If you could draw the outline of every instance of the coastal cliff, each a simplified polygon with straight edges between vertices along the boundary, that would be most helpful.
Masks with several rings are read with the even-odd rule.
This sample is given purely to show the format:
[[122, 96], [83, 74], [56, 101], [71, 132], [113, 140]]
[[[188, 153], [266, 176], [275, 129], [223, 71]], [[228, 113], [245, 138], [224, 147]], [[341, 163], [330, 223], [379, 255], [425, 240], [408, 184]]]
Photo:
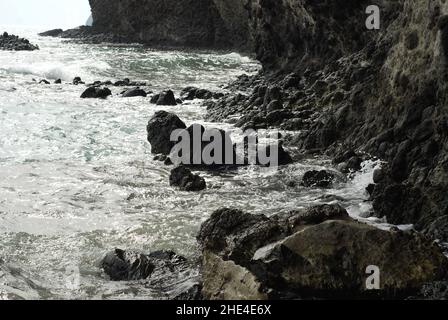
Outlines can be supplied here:
[[171, 0], [116, 1], [96, 0], [90, 0], [93, 20], [93, 27], [96, 32], [114, 33], [126, 37], [130, 40], [154, 46], [207, 48], [224, 49], [237, 49], [247, 51], [251, 48], [248, 31], [247, 14], [241, 1], [217, 1], [217, 5], [212, 0], [185, 0], [181, 1]]

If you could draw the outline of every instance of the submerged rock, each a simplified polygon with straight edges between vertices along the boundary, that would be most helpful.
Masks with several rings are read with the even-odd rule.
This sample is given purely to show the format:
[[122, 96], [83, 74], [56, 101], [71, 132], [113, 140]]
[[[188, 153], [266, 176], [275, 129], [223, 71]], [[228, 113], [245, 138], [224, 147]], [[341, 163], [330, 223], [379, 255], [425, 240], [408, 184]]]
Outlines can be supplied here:
[[154, 274], [163, 275], [163, 273], [173, 273], [181, 269], [186, 267], [187, 260], [172, 251], [157, 251], [149, 254], [145, 254], [133, 251], [125, 251], [120, 249], [116, 249], [112, 252], [108, 253], [101, 263], [101, 267], [110, 278], [113, 281], [127, 281], [144, 280], [149, 278]]
[[148, 257], [140, 253], [116, 249], [115, 251], [108, 253], [101, 263], [101, 266], [109, 277], [114, 281], [126, 281], [146, 279], [151, 275], [155, 268], [154, 264], [152, 264]]
[[105, 99], [109, 96], [113, 94], [112, 93], [109, 89], [105, 87], [105, 88], [94, 87], [90, 87], [86, 89], [81, 96], [81, 98], [94, 98]]
[[313, 170], [314, 171], [310, 171], [306, 172], [302, 180], [302, 185], [306, 187], [328, 188], [332, 187], [334, 181], [336, 177], [333, 173], [323, 170], [319, 171]]
[[151, 151], [154, 154], [158, 154], [169, 155], [176, 144], [170, 140], [172, 132], [179, 129], [186, 129], [186, 125], [179, 117], [174, 114], [163, 111], [158, 111], [150, 120], [147, 126], [147, 134], [148, 141], [151, 145], [152, 148]]
[[[214, 212], [211, 218], [202, 225], [198, 238], [203, 250], [203, 294], [205, 299], [267, 299], [290, 298], [360, 298], [372, 295], [391, 298], [406, 297], [419, 291], [425, 283], [444, 279], [447, 275], [448, 261], [439, 248], [431, 240], [416, 232], [385, 231], [352, 220], [344, 209], [337, 205], [326, 205], [292, 212], [271, 217], [255, 216], [236, 210], [224, 209]], [[365, 272], [369, 266], [377, 266], [380, 271], [380, 290], [370, 292], [365, 285], [369, 274]]]
[[198, 175], [193, 174], [190, 170], [183, 166], [175, 167], [171, 172], [170, 177], [170, 185], [178, 187], [183, 191], [201, 191], [206, 189], [206, 183], [204, 179]]
[[82, 81], [81, 77], [75, 77], [72, 82], [73, 84], [73, 85], [86, 84]]

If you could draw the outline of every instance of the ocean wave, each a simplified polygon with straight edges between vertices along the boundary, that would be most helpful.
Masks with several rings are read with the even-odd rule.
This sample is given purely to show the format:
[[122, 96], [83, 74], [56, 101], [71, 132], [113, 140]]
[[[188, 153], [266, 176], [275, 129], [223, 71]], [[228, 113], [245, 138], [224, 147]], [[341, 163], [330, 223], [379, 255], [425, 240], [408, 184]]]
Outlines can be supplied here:
[[86, 77], [94, 77], [95, 70], [105, 70], [110, 68], [109, 64], [104, 62], [82, 61], [74, 64], [69, 64], [50, 62], [28, 63], [16, 64], [8, 66], [4, 66], [0, 69], [9, 73], [27, 75], [31, 75], [52, 80], [61, 79], [65, 81], [70, 81], [75, 77], [81, 75], [89, 75]]

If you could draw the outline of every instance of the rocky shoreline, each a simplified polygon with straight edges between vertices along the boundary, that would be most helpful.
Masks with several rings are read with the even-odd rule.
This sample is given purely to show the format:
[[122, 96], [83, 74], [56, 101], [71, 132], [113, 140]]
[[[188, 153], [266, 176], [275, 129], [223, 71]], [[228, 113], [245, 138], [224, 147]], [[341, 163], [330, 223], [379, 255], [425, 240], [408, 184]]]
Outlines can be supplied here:
[[[263, 65], [263, 70], [257, 76], [243, 76], [227, 87], [229, 93], [206, 100], [207, 120], [232, 123], [243, 129], [261, 129], [278, 128], [291, 132], [282, 137], [286, 150], [295, 149], [302, 157], [321, 156], [330, 157], [339, 172], [349, 175], [359, 170], [363, 161], [374, 157], [385, 162], [383, 167], [374, 173], [374, 183], [367, 188], [373, 206], [372, 217], [385, 218], [391, 224], [414, 224], [416, 231], [381, 230], [352, 220], [339, 205], [315, 207], [274, 217], [256, 216], [233, 209], [217, 210], [202, 227], [198, 238], [203, 250], [202, 273], [202, 296], [207, 299], [280, 299], [359, 298], [398, 299], [409, 298], [438, 299], [447, 298], [447, 260], [435, 241], [442, 245], [448, 241], [448, 121], [446, 80], [448, 59], [448, 8], [444, 1], [377, 0], [373, 2], [382, 8], [382, 29], [375, 31], [365, 29], [364, 8], [373, 1], [310, 1], [304, 0], [262, 1], [249, 1], [238, 19], [244, 19], [258, 59]], [[151, 24], [117, 26], [108, 24], [107, 12], [118, 15], [116, 21], [129, 21], [129, 16], [117, 9], [101, 10], [101, 1], [91, 1], [94, 20], [102, 34], [125, 34], [128, 40], [160, 44], [160, 39], [142, 39], [140, 31], [158, 28]], [[166, 138], [174, 128], [187, 127], [174, 115], [163, 115], [171, 120], [164, 130], [153, 130], [154, 118], [148, 124], [148, 136], [156, 154], [167, 154]], [[173, 184], [192, 191], [204, 188], [201, 178], [186, 170], [181, 170], [184, 177], [173, 177]], [[365, 291], [366, 266], [378, 266], [382, 274], [381, 290]], [[198, 44], [187, 40], [173, 41], [179, 30], [173, 30], [168, 36], [170, 45], [215, 46], [215, 42], [203, 39]], [[332, 179], [325, 173], [310, 173], [309, 185], [325, 186]], [[162, 92], [154, 102], [168, 95], [171, 103], [179, 103], [169, 92]], [[149, 5], [161, 5], [159, 1], [145, 1]], [[129, 259], [123, 258], [126, 264], [132, 264]], [[223, 2], [214, 0], [214, 6]], [[231, 41], [230, 48], [238, 43]]]

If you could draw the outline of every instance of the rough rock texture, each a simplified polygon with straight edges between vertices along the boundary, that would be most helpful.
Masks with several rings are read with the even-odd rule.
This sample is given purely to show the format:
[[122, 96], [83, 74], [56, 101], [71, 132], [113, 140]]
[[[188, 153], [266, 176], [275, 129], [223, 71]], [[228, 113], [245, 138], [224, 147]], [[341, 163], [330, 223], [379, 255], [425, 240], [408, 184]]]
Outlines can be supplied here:
[[[378, 180], [372, 194], [376, 216], [387, 217], [389, 222], [402, 224], [413, 223], [421, 231], [431, 226], [432, 234], [437, 227], [433, 222], [448, 214], [448, 111], [446, 107], [447, 94], [448, 36], [448, 4], [444, 1], [379, 0], [373, 1], [320, 0], [251, 0], [248, 4], [250, 26], [257, 54], [264, 67], [264, 72], [254, 77], [242, 77], [229, 87], [238, 93], [230, 94], [216, 102], [207, 102], [208, 120], [217, 121], [230, 120], [240, 127], [257, 129], [273, 127], [302, 131], [287, 142], [292, 146], [297, 147], [305, 154], [322, 153], [341, 159], [350, 150], [375, 156], [387, 162], [382, 179]], [[366, 30], [365, 7], [375, 3], [381, 8], [381, 30]], [[355, 156], [336, 164], [348, 170], [357, 169], [363, 157]], [[438, 234], [445, 239], [446, 224], [442, 224]]]
[[29, 40], [22, 38], [18, 38], [20, 37], [14, 35], [10, 35], [6, 32], [2, 33], [4, 34], [0, 34], [0, 50], [17, 51], [30, 51], [39, 50], [39, 47], [30, 43]]
[[302, 180], [302, 185], [306, 187], [311, 187], [328, 188], [332, 186], [335, 179], [335, 175], [333, 173], [323, 170], [319, 171], [310, 171], [306, 172]]
[[154, 46], [175, 46], [213, 48], [249, 48], [248, 15], [243, 6], [243, 2], [239, 0], [225, 1], [203, 0], [130, 0], [120, 1], [90, 0], [93, 19], [93, 28], [96, 33], [113, 33], [119, 36]]
[[[203, 224], [198, 239], [203, 248], [203, 294], [206, 299], [256, 299], [279, 298], [361, 298], [373, 295], [391, 298], [406, 297], [413, 294], [417, 294], [426, 283], [446, 279], [447, 273], [448, 261], [436, 244], [429, 239], [415, 232], [385, 231], [351, 220], [346, 211], [337, 205], [325, 205], [268, 218], [264, 216], [254, 216], [237, 210], [225, 209], [216, 211], [208, 221]], [[379, 266], [381, 274], [380, 291], [373, 292], [366, 290], [366, 268], [372, 265]]]
[[168, 250], [157, 251], [146, 254], [139, 252], [128, 250], [115, 249], [115, 250], [107, 254], [102, 261], [100, 266], [112, 281], [139, 281], [147, 287], [151, 288], [154, 292], [159, 292], [169, 299], [186, 300], [201, 298], [201, 287], [197, 269], [188, 260], [172, 251]]

